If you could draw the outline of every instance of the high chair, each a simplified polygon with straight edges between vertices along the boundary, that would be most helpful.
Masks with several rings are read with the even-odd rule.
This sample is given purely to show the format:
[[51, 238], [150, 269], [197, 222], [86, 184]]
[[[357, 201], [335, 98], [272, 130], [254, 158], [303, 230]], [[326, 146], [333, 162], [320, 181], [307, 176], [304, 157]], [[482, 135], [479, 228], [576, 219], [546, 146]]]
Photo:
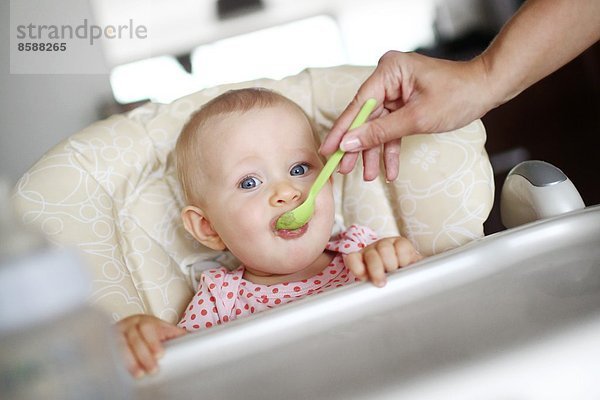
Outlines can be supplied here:
[[[93, 278], [92, 302], [111, 314], [115, 320], [137, 313], [148, 313], [175, 323], [193, 294], [193, 282], [198, 273], [187, 267], [201, 261], [234, 264], [229, 255], [216, 253], [198, 244], [183, 230], [179, 212], [183, 206], [182, 194], [175, 173], [172, 152], [180, 130], [193, 111], [212, 98], [230, 89], [259, 85], [275, 90], [297, 102], [315, 122], [322, 137], [372, 70], [368, 67], [343, 67], [308, 69], [297, 75], [280, 80], [260, 80], [205, 89], [166, 105], [148, 103], [128, 113], [116, 115], [93, 124], [68, 138], [50, 150], [17, 182], [14, 197], [18, 211], [26, 223], [40, 229], [56, 244], [76, 246], [83, 255]], [[423, 255], [437, 254], [483, 236], [483, 224], [493, 203], [493, 175], [484, 146], [486, 137], [482, 123], [478, 120], [459, 130], [435, 135], [416, 135], [402, 139], [399, 177], [395, 183], [386, 183], [381, 179], [368, 183], [363, 181], [360, 166], [347, 176], [335, 174], [334, 183], [337, 229], [355, 223], [371, 227], [381, 236], [401, 234], [410, 239]]]
[[[137, 399], [187, 398], [302, 399], [398, 398], [413, 399], [449, 398], [600, 398], [597, 382], [600, 356], [600, 206], [584, 207], [560, 172], [540, 162], [517, 167], [509, 175], [502, 197], [502, 212], [510, 226], [526, 224], [483, 238], [483, 225], [493, 203], [493, 175], [485, 149], [485, 130], [479, 119], [461, 129], [447, 133], [408, 136], [402, 139], [399, 178], [391, 184], [381, 179], [364, 183], [360, 166], [347, 176], [335, 175], [336, 230], [354, 223], [370, 226], [382, 237], [399, 233], [410, 239], [426, 259], [391, 274], [384, 289], [365, 283], [347, 286], [168, 342], [159, 373], [136, 383]], [[315, 122], [322, 137], [373, 69], [344, 66], [309, 70], [281, 80], [260, 80], [206, 89], [168, 104], [147, 104], [132, 111], [97, 122], [54, 147], [17, 182], [14, 194], [16, 208], [25, 223], [42, 231], [56, 244], [76, 247], [82, 253], [93, 281], [92, 303], [109, 313], [115, 321], [135, 313], [148, 313], [175, 323], [191, 298], [200, 269], [222, 263], [233, 267], [235, 261], [228, 253], [216, 253], [197, 244], [182, 228], [179, 213], [184, 204], [174, 169], [172, 151], [183, 124], [198, 107], [224, 91], [247, 86], [263, 86], [279, 92], [297, 102]], [[546, 201], [548, 191], [569, 201]]]

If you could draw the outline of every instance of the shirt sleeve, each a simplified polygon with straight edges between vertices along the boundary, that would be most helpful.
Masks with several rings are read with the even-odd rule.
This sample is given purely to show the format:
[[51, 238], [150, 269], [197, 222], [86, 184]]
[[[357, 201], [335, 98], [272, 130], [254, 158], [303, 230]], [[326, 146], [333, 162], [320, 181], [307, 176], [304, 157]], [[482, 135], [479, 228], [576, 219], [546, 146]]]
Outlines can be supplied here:
[[198, 288], [196, 293], [187, 307], [181, 320], [177, 325], [189, 331], [209, 328], [222, 322], [219, 311], [221, 307], [217, 307], [217, 301], [221, 298], [222, 286], [228, 271], [223, 267], [203, 272]]
[[359, 251], [374, 242], [378, 240], [377, 234], [371, 229], [367, 227], [356, 225], [351, 225], [348, 229], [342, 232], [337, 238], [333, 238], [326, 246], [326, 249], [332, 251], [347, 254]]

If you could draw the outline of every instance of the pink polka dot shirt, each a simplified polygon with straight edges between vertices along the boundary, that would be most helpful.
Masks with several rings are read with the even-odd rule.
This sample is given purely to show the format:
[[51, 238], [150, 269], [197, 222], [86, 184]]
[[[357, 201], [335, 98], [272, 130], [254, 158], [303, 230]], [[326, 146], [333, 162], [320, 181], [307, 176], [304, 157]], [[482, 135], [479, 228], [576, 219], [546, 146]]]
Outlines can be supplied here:
[[271, 285], [255, 284], [243, 278], [244, 270], [243, 265], [232, 271], [222, 267], [208, 270], [203, 272], [197, 292], [188, 306], [178, 326], [190, 331], [204, 329], [242, 317], [292, 302], [301, 298], [319, 293], [357, 281], [343, 262], [342, 255], [358, 251], [377, 240], [376, 234], [369, 228], [353, 225], [327, 244], [326, 249], [338, 253], [324, 270], [311, 278], [296, 282], [289, 282]]

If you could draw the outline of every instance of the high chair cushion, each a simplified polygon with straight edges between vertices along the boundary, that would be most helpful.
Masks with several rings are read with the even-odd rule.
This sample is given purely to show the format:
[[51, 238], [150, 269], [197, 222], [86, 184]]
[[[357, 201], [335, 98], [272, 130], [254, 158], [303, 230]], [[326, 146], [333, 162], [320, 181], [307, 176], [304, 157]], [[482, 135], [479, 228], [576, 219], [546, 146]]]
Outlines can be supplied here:
[[[125, 114], [119, 114], [95, 123], [70, 137], [47, 152], [17, 183], [14, 195], [15, 205], [24, 222], [42, 230], [55, 244], [76, 246], [81, 252], [93, 277], [93, 302], [109, 313], [117, 320], [134, 313], [148, 313], [175, 323], [193, 295], [193, 273], [188, 266], [200, 261], [232, 263], [231, 257], [200, 246], [184, 230], [180, 221], [180, 212], [183, 202], [174, 167], [172, 152], [180, 130], [191, 114], [204, 103], [227, 90], [251, 86], [267, 87], [282, 93], [298, 103], [313, 118], [323, 137], [373, 68], [343, 66], [322, 69], [308, 69], [297, 75], [279, 80], [262, 80], [221, 86], [200, 91], [166, 105], [149, 103]], [[372, 227], [381, 237], [400, 234], [410, 239], [422, 254], [429, 255], [451, 249], [483, 236], [483, 224], [493, 203], [493, 175], [484, 147], [486, 136], [482, 122], [478, 120], [461, 129], [447, 133], [409, 136], [402, 139], [399, 177], [396, 182], [388, 183], [381, 179], [364, 183], [360, 166], [347, 176], [336, 174], [334, 180], [337, 228], [355, 223]]]

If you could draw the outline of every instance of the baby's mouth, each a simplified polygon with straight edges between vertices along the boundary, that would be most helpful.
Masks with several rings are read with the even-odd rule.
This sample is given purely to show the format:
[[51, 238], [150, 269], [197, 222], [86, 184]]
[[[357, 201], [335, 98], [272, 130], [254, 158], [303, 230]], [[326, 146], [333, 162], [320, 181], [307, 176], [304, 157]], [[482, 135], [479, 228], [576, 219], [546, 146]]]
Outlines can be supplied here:
[[279, 217], [277, 217], [271, 222], [271, 227], [275, 235], [281, 238], [286, 239], [294, 239], [300, 237], [305, 234], [308, 228], [308, 223], [299, 228], [291, 230], [285, 229], [281, 229], [279, 230], [275, 228], [275, 224]]

